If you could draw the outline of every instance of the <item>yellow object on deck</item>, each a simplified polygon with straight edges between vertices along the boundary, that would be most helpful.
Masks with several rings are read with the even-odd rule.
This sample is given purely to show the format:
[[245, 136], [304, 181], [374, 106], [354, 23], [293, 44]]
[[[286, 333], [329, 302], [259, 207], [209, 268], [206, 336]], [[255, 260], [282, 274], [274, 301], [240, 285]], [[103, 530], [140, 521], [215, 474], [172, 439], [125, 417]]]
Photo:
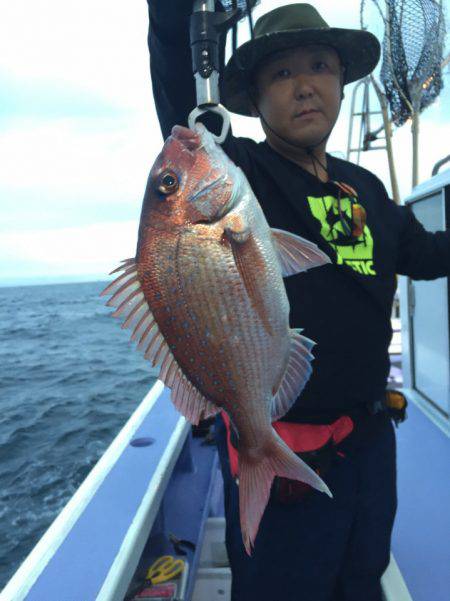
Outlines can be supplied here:
[[177, 559], [170, 555], [165, 555], [156, 560], [147, 571], [146, 579], [150, 581], [153, 584], [157, 584], [162, 583], [177, 577], [177, 576], [183, 572], [186, 563], [181, 559]]
[[401, 410], [405, 409], [407, 403], [405, 398], [403, 394], [397, 391], [389, 390], [386, 394], [386, 403], [387, 407], [394, 409]]

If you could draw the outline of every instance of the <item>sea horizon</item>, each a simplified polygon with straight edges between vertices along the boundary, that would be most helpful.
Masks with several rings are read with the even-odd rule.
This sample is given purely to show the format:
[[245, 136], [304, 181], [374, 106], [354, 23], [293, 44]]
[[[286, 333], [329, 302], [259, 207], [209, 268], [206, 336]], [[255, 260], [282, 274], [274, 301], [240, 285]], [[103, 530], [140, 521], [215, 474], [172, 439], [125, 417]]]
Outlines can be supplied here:
[[108, 282], [109, 278], [108, 274], [96, 275], [84, 275], [66, 276], [62, 275], [58, 276], [33, 276], [17, 278], [6, 278], [0, 279], [0, 288], [11, 288], [31, 286], [59, 285], [66, 284], [79, 284], [101, 282]]

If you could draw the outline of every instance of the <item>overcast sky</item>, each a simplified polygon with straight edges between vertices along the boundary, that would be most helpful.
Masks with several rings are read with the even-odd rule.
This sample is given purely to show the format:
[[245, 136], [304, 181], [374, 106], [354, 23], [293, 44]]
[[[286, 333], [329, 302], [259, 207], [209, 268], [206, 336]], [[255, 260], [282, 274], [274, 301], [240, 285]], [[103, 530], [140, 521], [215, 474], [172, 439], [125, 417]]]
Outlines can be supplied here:
[[[0, 0], [0, 284], [102, 279], [121, 259], [134, 256], [139, 215], [147, 174], [162, 146], [162, 140], [153, 105], [148, 63], [147, 36], [148, 20], [146, 0], [120, 1], [104, 0]], [[421, 121], [421, 151], [420, 180], [428, 179], [434, 163], [450, 153], [450, 77], [447, 67], [446, 86], [437, 102], [423, 113]], [[359, 0], [341, 0], [335, 3], [319, 0], [312, 2], [331, 26], [359, 28]], [[396, 158], [402, 197], [411, 191], [410, 127], [406, 126], [395, 133]], [[349, 85], [338, 122], [327, 150], [346, 153], [351, 91]], [[362, 163], [383, 179], [389, 190], [389, 180], [385, 152], [365, 153]], [[234, 133], [261, 140], [263, 135], [256, 119], [232, 118]], [[255, 17], [288, 1], [263, 0], [255, 11]], [[381, 32], [375, 11], [366, 13], [372, 31]], [[248, 38], [247, 26], [241, 25], [241, 43]]]

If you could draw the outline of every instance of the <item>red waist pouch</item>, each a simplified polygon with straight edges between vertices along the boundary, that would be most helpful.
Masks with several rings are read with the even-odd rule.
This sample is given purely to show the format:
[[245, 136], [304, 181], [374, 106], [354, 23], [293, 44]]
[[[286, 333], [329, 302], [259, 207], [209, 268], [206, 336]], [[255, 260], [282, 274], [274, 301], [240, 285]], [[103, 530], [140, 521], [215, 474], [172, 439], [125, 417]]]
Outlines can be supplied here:
[[[278, 434], [291, 449], [296, 454], [322, 477], [331, 463], [332, 457], [336, 454], [342, 454], [335, 448], [353, 431], [354, 425], [353, 420], [348, 416], [342, 416], [330, 424], [304, 424], [275, 421], [272, 425]], [[291, 503], [301, 499], [312, 490], [310, 486], [302, 482], [281, 477], [276, 477], [274, 481], [274, 493], [277, 500], [283, 503]], [[227, 434], [227, 445], [231, 471], [233, 478], [237, 478], [239, 473], [238, 451], [231, 442], [230, 418], [223, 410], [221, 414], [226, 426]]]

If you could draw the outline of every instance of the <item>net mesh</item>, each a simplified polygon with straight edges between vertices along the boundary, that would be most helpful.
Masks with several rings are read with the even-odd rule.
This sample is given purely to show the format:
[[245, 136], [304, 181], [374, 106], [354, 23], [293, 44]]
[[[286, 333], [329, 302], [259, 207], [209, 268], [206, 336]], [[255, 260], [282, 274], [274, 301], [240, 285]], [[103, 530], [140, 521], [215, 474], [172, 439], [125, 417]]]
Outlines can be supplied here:
[[[386, 7], [385, 18], [386, 16], [383, 44], [383, 58], [380, 75], [392, 113], [392, 119], [397, 126], [401, 126], [415, 113], [419, 113], [436, 100], [443, 87], [442, 67], [446, 29], [443, 11], [441, 2], [434, 0], [385, 0]], [[379, 6], [379, 1], [373, 0]]]

